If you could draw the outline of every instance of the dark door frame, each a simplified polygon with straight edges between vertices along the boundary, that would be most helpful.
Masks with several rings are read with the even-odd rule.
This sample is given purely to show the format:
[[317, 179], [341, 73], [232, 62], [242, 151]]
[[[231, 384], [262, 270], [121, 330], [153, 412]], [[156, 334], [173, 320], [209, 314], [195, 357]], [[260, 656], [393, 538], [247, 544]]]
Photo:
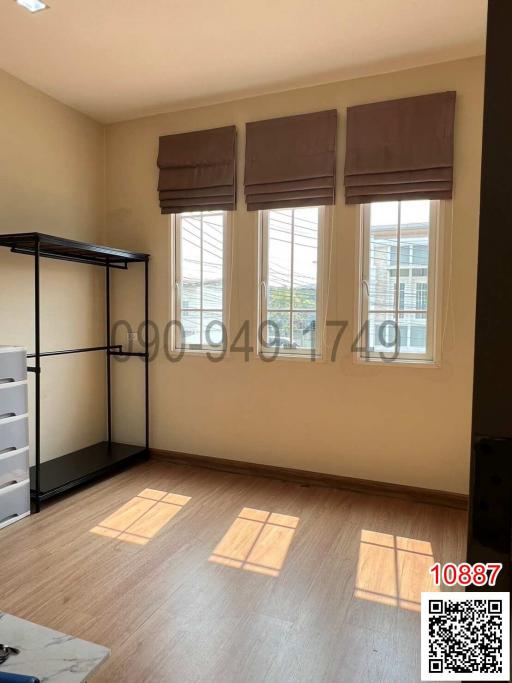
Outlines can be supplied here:
[[511, 40], [512, 0], [489, 0], [487, 34], [479, 240], [475, 344], [471, 468], [469, 525], [468, 532], [468, 562], [503, 562], [503, 567], [495, 587], [488, 590], [511, 591], [512, 457], [512, 44]]

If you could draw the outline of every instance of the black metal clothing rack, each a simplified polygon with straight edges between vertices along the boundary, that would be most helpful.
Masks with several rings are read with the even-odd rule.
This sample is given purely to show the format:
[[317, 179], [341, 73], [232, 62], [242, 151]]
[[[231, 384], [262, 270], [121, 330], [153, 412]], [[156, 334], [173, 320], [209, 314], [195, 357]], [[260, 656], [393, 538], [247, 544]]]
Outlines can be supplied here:
[[[81, 242], [35, 232], [0, 235], [0, 245], [9, 248], [12, 252], [34, 256], [35, 352], [26, 356], [35, 360], [34, 366], [28, 367], [28, 371], [35, 374], [35, 465], [30, 468], [31, 496], [36, 511], [39, 511], [41, 502], [54, 496], [113, 471], [134, 458], [149, 454], [149, 353], [148, 344], [149, 298], [148, 284], [149, 270], [149, 255]], [[106, 351], [107, 401], [107, 440], [45, 462], [41, 463], [41, 358], [45, 357], [98, 351]], [[100, 266], [106, 269], [105, 295], [106, 299], [106, 345], [91, 347], [42, 352], [40, 334], [40, 258], [49, 258]], [[145, 410], [145, 446], [112, 442], [111, 356], [138, 356], [144, 358]], [[110, 268], [127, 269], [129, 263], [144, 262], [144, 324], [145, 336], [143, 352], [124, 352], [122, 345], [111, 345], [110, 282]]]

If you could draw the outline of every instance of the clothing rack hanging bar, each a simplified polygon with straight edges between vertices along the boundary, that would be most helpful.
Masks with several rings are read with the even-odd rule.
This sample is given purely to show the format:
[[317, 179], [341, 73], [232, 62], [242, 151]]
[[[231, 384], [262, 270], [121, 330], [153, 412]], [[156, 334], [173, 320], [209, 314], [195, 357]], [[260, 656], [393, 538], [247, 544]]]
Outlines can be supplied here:
[[[60, 350], [56, 351], [44, 352], [39, 353], [40, 357], [46, 357], [62, 355], [82, 353], [88, 352], [103, 351], [107, 351], [110, 347], [106, 346], [100, 346], [96, 347], [89, 347], [73, 349]], [[109, 349], [118, 349], [119, 351], [123, 350], [121, 345], [114, 345]], [[37, 354], [27, 354], [27, 358], [35, 358]]]
[[111, 357], [112, 356], [131, 357], [137, 357], [146, 358], [147, 356], [146, 352], [126, 352], [121, 350], [121, 351], [110, 352]]

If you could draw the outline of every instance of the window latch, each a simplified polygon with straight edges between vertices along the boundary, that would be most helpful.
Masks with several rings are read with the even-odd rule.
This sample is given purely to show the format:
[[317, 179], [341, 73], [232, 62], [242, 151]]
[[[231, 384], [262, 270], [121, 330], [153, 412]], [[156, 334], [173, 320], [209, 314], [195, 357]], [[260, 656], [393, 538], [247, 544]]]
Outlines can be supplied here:
[[370, 297], [370, 293], [368, 281], [366, 279], [362, 279], [362, 284], [368, 298]]

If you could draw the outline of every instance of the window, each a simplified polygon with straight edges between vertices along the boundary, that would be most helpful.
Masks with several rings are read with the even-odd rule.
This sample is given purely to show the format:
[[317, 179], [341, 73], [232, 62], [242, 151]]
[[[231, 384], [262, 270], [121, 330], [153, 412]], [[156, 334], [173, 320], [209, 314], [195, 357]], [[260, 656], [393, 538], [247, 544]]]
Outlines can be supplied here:
[[174, 344], [175, 348], [188, 350], [219, 349], [226, 345], [226, 302], [227, 290], [226, 285], [227, 261], [227, 213], [222, 211], [205, 211], [178, 214], [175, 218], [174, 241], [175, 305], [175, 325]]
[[322, 340], [322, 295], [320, 287], [325, 207], [306, 207], [290, 209], [274, 209], [261, 212], [260, 326], [259, 343], [261, 353], [273, 355], [320, 356]]
[[437, 273], [436, 262], [439, 201], [416, 200], [412, 201], [381, 202], [363, 205], [362, 274], [363, 286], [361, 292], [360, 320], [362, 335], [361, 345], [364, 349], [360, 356], [366, 360], [388, 360], [393, 359], [430, 362], [434, 360], [435, 297]]

